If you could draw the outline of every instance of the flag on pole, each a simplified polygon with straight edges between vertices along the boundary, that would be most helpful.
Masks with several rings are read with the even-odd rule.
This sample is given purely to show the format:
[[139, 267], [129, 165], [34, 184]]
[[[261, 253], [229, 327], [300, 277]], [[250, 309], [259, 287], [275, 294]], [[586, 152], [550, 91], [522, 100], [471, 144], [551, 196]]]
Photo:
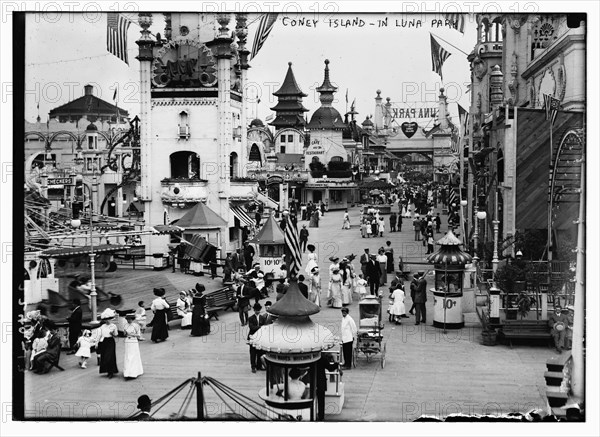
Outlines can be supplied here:
[[117, 13], [107, 13], [107, 50], [114, 55], [123, 61], [128, 65], [127, 42], [127, 34], [131, 21], [126, 18], [122, 15]]
[[265, 42], [275, 23], [277, 19], [277, 13], [269, 13], [263, 15], [260, 20], [259, 25], [256, 32], [254, 40], [251, 54], [250, 59], [254, 58], [262, 47]]
[[455, 187], [449, 185], [448, 188], [448, 205], [451, 206], [453, 204], [457, 205], [457, 200], [458, 198], [456, 192]]
[[292, 279], [296, 277], [300, 269], [302, 261], [302, 256], [299, 243], [298, 231], [295, 224], [291, 219], [291, 215], [286, 213], [286, 223], [284, 233], [284, 237], [286, 248], [288, 277]]
[[431, 33], [430, 35], [431, 46], [432, 66], [432, 70], [440, 75], [441, 80], [443, 81], [442, 68], [444, 62], [451, 54], [443, 48], [437, 41]]
[[546, 120], [551, 120], [551, 125], [552, 127], [556, 119], [558, 110], [560, 106], [560, 101], [545, 93], [543, 97], [544, 99], [544, 106], [546, 113]]
[[444, 16], [446, 20], [451, 27], [464, 34], [465, 21], [464, 14], [456, 13], [445, 13]]

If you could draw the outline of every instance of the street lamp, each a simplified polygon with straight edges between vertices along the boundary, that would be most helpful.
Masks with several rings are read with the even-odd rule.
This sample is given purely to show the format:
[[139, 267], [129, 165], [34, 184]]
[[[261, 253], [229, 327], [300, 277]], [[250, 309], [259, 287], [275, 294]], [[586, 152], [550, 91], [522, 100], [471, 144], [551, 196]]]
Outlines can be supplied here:
[[[88, 185], [84, 184], [81, 186], [88, 189], [89, 197], [89, 215], [90, 249], [89, 258], [90, 256], [91, 284], [91, 290], [90, 294], [92, 317], [93, 322], [97, 322], [97, 296], [95, 276], [95, 256], [93, 242], [93, 216], [92, 212], [93, 210], [92, 191]], [[73, 218], [70, 225], [74, 228], [80, 228], [82, 221], [78, 218]]]

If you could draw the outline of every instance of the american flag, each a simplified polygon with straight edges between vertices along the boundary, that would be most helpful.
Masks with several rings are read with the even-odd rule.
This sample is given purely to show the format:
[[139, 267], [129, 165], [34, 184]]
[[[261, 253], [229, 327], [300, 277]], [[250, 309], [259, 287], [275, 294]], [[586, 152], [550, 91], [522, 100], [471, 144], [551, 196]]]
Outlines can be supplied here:
[[269, 13], [263, 15], [260, 20], [258, 28], [256, 32], [254, 40], [251, 54], [250, 59], [254, 58], [262, 47], [273, 27], [277, 19], [277, 13]]
[[445, 61], [451, 54], [443, 48], [436, 40], [432, 34], [430, 34], [431, 47], [432, 65], [432, 70], [440, 75], [441, 80], [443, 81], [442, 70], [442, 66]]
[[453, 28], [464, 34], [465, 21], [464, 14], [456, 13], [448, 13], [443, 15], [445, 18]]
[[127, 34], [131, 21], [126, 18], [122, 15], [117, 13], [107, 13], [107, 50], [114, 55], [125, 62], [128, 66], [127, 41]]
[[545, 93], [543, 97], [544, 99], [544, 106], [546, 113], [546, 120], [551, 120], [551, 127], [554, 123], [555, 122], [560, 105], [560, 101]]
[[455, 187], [451, 186], [448, 186], [448, 205], [451, 206], [453, 205], [451, 204], [457, 204], [458, 197], [457, 196]]
[[284, 238], [286, 247], [288, 278], [295, 278], [300, 269], [302, 261], [302, 254], [300, 248], [297, 227], [291, 219], [291, 214], [286, 214], [286, 223], [284, 233]]

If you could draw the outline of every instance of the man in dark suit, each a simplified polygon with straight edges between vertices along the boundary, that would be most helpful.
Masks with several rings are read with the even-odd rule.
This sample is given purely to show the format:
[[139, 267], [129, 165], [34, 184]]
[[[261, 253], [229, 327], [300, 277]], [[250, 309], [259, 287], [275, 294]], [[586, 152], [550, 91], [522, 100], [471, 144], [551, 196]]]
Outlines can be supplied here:
[[144, 421], [152, 420], [150, 415], [151, 407], [151, 401], [148, 396], [144, 394], [138, 398], [138, 403], [137, 408], [141, 410], [140, 412], [131, 418], [131, 420]]
[[317, 381], [316, 385], [317, 403], [317, 421], [324, 421], [325, 409], [325, 394], [327, 386], [327, 377], [326, 370], [332, 371], [337, 370], [338, 364], [332, 358], [330, 354], [321, 351], [321, 356], [317, 364]]
[[414, 300], [416, 317], [416, 321], [415, 325], [419, 325], [421, 322], [426, 324], [426, 312], [427, 290], [427, 283], [425, 277], [424, 271], [418, 271], [419, 279], [417, 280]]
[[298, 287], [303, 296], [307, 299], [308, 299], [308, 286], [303, 282], [305, 279], [306, 278], [302, 275], [299, 275], [298, 278]]
[[80, 300], [76, 297], [72, 302], [72, 312], [67, 318], [69, 326], [69, 346], [71, 350], [67, 353], [70, 355], [76, 353], [76, 344], [81, 333], [82, 325], [82, 310], [80, 304]]
[[309, 236], [309, 232], [306, 227], [306, 224], [303, 224], [302, 228], [299, 233], [299, 235], [300, 247], [303, 253], [306, 251], [307, 243]]
[[376, 295], [379, 287], [380, 277], [380, 270], [379, 263], [376, 262], [375, 255], [371, 255], [367, 264], [366, 269], [367, 271], [366, 278], [369, 283], [370, 287], [370, 291], [371, 295]]
[[[264, 323], [264, 319], [261, 314], [262, 307], [259, 303], [255, 303], [254, 308], [254, 314], [248, 318], [249, 333], [248, 334], [248, 340], [257, 332]], [[262, 370], [262, 363], [260, 359], [260, 351], [257, 351], [254, 346], [250, 345], [250, 361], [251, 365], [252, 373], [256, 373], [257, 370]]]
[[250, 270], [252, 268], [253, 260], [255, 253], [255, 251], [253, 247], [246, 241], [244, 244], [244, 251], [243, 253], [246, 270]]

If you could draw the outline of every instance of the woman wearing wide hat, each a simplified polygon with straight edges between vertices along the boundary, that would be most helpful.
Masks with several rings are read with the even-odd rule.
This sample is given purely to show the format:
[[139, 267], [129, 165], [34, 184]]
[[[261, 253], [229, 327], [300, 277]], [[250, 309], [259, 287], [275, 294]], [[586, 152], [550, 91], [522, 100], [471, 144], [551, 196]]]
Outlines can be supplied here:
[[154, 288], [154, 295], [157, 296], [152, 302], [151, 309], [154, 313], [154, 317], [152, 321], [152, 329], [151, 340], [154, 342], [164, 341], [168, 338], [167, 311], [169, 309], [169, 305], [164, 298], [165, 292], [165, 288]]
[[118, 371], [116, 356], [116, 346], [115, 339], [118, 335], [117, 327], [115, 321], [117, 316], [116, 311], [110, 308], [108, 308], [102, 312], [101, 317], [102, 324], [99, 329], [100, 331], [100, 340], [97, 349], [98, 353], [100, 356], [99, 374], [107, 373], [110, 380]]

